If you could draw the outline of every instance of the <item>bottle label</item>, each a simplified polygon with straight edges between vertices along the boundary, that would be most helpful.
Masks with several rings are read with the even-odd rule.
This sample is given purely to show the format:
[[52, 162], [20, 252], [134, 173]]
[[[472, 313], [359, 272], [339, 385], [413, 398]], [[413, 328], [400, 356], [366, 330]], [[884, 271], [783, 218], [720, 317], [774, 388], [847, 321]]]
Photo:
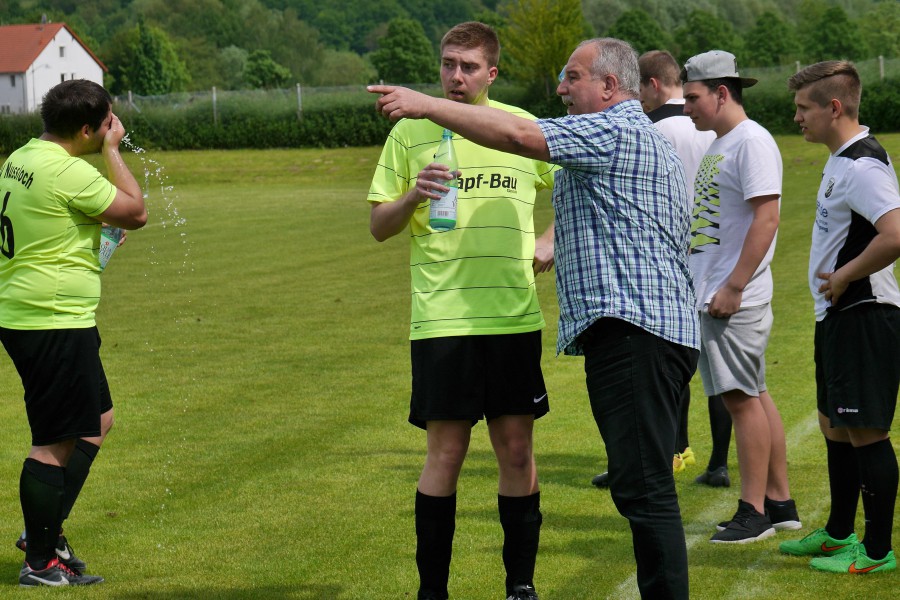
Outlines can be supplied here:
[[455, 228], [457, 216], [457, 206], [458, 188], [454, 187], [450, 187], [449, 191], [439, 199], [432, 199], [429, 215], [429, 224], [431, 228], [440, 231], [446, 231]]
[[103, 226], [101, 232], [101, 236], [99, 254], [100, 270], [104, 270], [107, 264], [118, 245], [119, 241], [122, 236], [122, 229], [109, 226]]
[[447, 193], [440, 198], [432, 200], [432, 212], [434, 213], [440, 211], [444, 217], [452, 215], [455, 219], [456, 214], [457, 204], [458, 188], [451, 187]]

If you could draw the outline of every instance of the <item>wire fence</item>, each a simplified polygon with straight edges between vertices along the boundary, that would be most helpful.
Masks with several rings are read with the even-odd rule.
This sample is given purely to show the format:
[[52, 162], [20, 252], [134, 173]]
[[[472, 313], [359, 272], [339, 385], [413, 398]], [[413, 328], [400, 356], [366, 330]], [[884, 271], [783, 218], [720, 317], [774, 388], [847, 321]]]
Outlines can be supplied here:
[[[117, 110], [132, 110], [139, 112], [149, 109], [195, 109], [202, 106], [207, 108], [210, 118], [215, 122], [224, 114], [256, 106], [261, 112], [270, 111], [280, 113], [294, 110], [301, 119], [304, 110], [326, 110], [331, 107], [363, 106], [373, 103], [372, 95], [367, 92], [364, 85], [325, 87], [306, 87], [299, 84], [287, 89], [221, 90], [214, 87], [210, 90], [174, 93], [154, 96], [144, 96], [128, 93], [115, 97]], [[759, 79], [757, 90], [786, 90], [786, 80], [805, 65], [798, 63], [777, 67], [741, 69], [742, 75]], [[900, 58], [885, 59], [881, 57], [855, 63], [865, 86], [889, 78], [900, 78]], [[435, 95], [440, 95], [440, 85], [403, 84], [407, 87]], [[514, 85], [501, 83], [494, 88], [499, 91], [515, 89]]]

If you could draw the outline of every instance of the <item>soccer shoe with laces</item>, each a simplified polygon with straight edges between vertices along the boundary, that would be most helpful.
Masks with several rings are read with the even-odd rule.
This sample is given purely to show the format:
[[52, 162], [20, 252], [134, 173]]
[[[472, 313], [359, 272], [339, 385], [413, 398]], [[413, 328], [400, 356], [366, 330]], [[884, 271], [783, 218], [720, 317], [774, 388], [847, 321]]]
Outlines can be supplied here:
[[775, 530], [767, 516], [758, 512], [751, 504], [739, 499], [737, 511], [732, 519], [723, 530], [719, 531], [710, 538], [711, 543], [749, 543], [762, 540], [775, 535]]
[[783, 553], [796, 556], [802, 556], [825, 557], [838, 555], [852, 551], [860, 543], [855, 533], [851, 533], [847, 538], [837, 539], [830, 536], [824, 528], [818, 528], [800, 540], [785, 541], [779, 544], [779, 550]]
[[[785, 530], [798, 530], [802, 528], [802, 524], [797, 513], [795, 502], [791, 499], [784, 501], [775, 502], [766, 497], [764, 501], [765, 514], [770, 520], [773, 526], [776, 531]], [[728, 525], [729, 521], [722, 521], [717, 526], [717, 531], [723, 531]]]
[[539, 600], [537, 593], [532, 585], [525, 584], [523, 585], [518, 585], [514, 586], [507, 596], [506, 600]]
[[[86, 563], [75, 555], [65, 536], [60, 532], [55, 551], [60, 562], [80, 575], [86, 571]], [[16, 547], [25, 552], [27, 545], [26, 531], [23, 531], [19, 538], [15, 542]]]
[[62, 563], [59, 558], [53, 558], [43, 570], [34, 570], [25, 562], [19, 574], [19, 586], [24, 587], [50, 586], [52, 587], [74, 585], [90, 585], [104, 582], [102, 577], [79, 574]]
[[675, 453], [673, 459], [673, 473], [676, 474], [681, 472], [685, 470], [686, 466], [681, 454]]
[[874, 560], [868, 557], [864, 544], [858, 543], [850, 550], [841, 554], [814, 558], [810, 562], [810, 566], [816, 570], [834, 573], [865, 574], [896, 570], [896, 559], [893, 551], [889, 551], [886, 556], [878, 560]]

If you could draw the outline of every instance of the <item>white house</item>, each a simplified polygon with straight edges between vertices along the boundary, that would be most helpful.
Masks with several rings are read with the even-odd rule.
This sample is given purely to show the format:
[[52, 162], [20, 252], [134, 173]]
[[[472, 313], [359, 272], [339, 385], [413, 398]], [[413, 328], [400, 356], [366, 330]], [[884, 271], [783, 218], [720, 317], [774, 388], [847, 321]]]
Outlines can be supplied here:
[[48, 23], [0, 26], [0, 113], [23, 113], [38, 110], [44, 94], [55, 85], [68, 79], [86, 79], [102, 85], [105, 66], [77, 36], [63, 23]]

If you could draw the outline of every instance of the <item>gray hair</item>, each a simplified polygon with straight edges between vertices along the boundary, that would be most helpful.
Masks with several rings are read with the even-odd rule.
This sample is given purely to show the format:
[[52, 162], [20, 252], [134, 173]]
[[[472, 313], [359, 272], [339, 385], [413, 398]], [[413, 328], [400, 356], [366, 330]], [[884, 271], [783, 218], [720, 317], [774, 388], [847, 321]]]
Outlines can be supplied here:
[[595, 38], [581, 42], [578, 47], [593, 45], [597, 48], [598, 54], [591, 66], [591, 75], [594, 80], [612, 74], [618, 79], [620, 90], [635, 97], [639, 95], [640, 74], [637, 53], [631, 45], [625, 41], [613, 38]]

